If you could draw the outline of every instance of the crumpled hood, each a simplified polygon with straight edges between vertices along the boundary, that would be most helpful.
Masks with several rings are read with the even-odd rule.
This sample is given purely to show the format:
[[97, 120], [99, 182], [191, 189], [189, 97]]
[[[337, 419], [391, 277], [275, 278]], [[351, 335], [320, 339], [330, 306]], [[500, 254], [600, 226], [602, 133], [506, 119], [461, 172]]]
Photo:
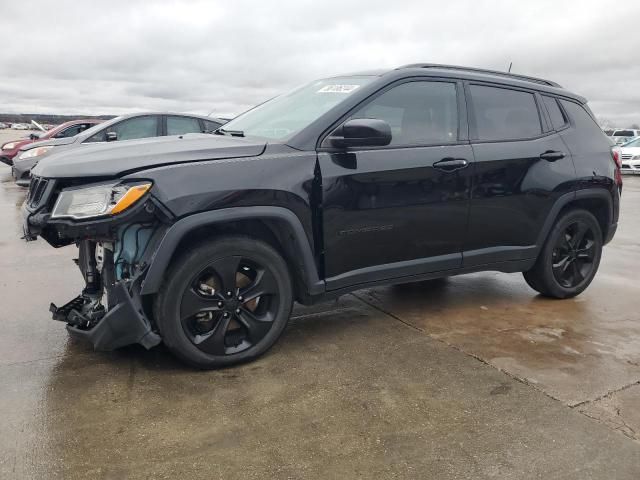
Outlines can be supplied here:
[[71, 148], [66, 148], [41, 160], [33, 170], [33, 175], [51, 178], [90, 177], [104, 177], [119, 176], [124, 173], [164, 165], [196, 161], [256, 156], [262, 154], [266, 146], [266, 142], [247, 138], [195, 133], [179, 136], [159, 137], [137, 140], [117, 141], [109, 143], [91, 144], [79, 144]]

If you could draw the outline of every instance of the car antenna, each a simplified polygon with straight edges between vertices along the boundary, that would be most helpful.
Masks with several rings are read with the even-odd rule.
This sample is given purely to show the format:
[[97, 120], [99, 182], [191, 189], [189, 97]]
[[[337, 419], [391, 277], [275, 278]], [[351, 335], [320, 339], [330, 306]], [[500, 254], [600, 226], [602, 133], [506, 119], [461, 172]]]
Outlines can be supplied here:
[[513, 64], [514, 63], [510, 62], [508, 70], [508, 73], [512, 72], [511, 71], [511, 69]]

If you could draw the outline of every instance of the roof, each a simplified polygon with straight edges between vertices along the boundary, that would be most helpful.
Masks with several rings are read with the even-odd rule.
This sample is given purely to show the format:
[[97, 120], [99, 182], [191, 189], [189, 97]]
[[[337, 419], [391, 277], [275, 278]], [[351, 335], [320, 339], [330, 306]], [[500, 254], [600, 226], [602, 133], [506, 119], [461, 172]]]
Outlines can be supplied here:
[[224, 123], [226, 122], [216, 117], [207, 116], [203, 115], [180, 112], [162, 111], [145, 111], [141, 112], [136, 112], [132, 113], [124, 114], [115, 118], [110, 120], [129, 118], [140, 116], [156, 115], [175, 116], [183, 116], [203, 119], [204, 120], [212, 121], [220, 123]]
[[417, 63], [401, 66], [391, 71], [398, 73], [409, 70], [415, 71], [422, 71], [425, 75], [434, 76], [440, 75], [449, 77], [453, 76], [464, 79], [488, 81], [527, 88], [534, 88], [539, 91], [549, 93], [574, 99], [582, 103], [587, 103], [586, 99], [565, 89], [555, 82], [537, 77], [530, 76], [507, 72], [470, 67], [440, 64], [426, 63]]
[[562, 88], [560, 85], [554, 82], [536, 77], [529, 76], [507, 72], [469, 67], [451, 65], [424, 63], [418, 63], [416, 64], [409, 64], [404, 66], [398, 67], [398, 69], [409, 68], [425, 68], [443, 70], [455, 70], [464, 72], [468, 72], [486, 74], [494, 76], [504, 77], [531, 82], [558, 88]]

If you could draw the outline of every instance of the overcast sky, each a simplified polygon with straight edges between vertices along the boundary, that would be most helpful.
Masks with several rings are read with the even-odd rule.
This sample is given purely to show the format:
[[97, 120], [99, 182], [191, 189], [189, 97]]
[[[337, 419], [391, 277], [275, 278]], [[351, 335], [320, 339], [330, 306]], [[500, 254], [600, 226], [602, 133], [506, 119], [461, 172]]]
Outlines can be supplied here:
[[622, 126], [640, 122], [640, 32], [640, 1], [628, 0], [615, 2], [579, 0], [493, 1], [489, 0], [411, 1], [290, 0], [270, 1], [126, 1], [0, 0], [0, 112], [82, 114], [114, 114], [144, 110], [168, 110], [220, 115], [234, 114], [290, 88], [319, 77], [372, 68], [386, 68], [414, 62], [448, 63], [505, 70], [512, 60], [514, 72], [549, 78], [588, 98], [595, 114]]

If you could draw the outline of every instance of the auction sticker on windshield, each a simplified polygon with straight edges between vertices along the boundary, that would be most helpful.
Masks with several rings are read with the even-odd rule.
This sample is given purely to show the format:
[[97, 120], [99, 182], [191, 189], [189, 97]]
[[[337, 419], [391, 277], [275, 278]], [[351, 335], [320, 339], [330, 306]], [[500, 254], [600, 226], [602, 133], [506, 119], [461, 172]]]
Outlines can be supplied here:
[[350, 93], [357, 89], [361, 85], [344, 85], [335, 84], [331, 85], [326, 85], [316, 92], [318, 93]]

